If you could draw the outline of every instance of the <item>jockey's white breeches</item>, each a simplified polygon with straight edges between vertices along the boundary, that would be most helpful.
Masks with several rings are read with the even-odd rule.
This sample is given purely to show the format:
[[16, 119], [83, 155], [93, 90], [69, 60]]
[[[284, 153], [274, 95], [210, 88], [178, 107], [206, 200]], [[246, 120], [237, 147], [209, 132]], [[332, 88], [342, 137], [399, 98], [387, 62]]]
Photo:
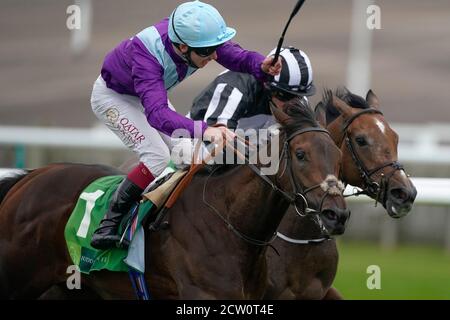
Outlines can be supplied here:
[[[139, 98], [134, 96], [124, 94], [120, 94], [108, 88], [100, 75], [94, 84], [91, 99], [92, 110], [100, 121], [106, 125], [110, 130], [116, 134], [129, 149], [138, 154], [140, 162], [143, 162], [155, 177], [161, 174], [168, 164], [171, 159], [171, 149], [185, 149], [184, 156], [188, 157], [187, 153], [191, 154], [192, 144], [191, 139], [173, 139], [151, 127], [146, 118], [143, 107]], [[180, 164], [179, 153], [172, 153], [172, 159], [175, 163]], [[175, 110], [173, 106], [168, 102], [171, 109]]]

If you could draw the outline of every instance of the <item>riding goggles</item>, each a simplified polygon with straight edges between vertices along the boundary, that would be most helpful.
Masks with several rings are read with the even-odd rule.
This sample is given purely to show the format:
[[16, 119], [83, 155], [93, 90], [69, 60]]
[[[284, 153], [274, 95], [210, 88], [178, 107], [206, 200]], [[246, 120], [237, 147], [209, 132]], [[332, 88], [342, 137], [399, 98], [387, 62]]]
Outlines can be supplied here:
[[220, 46], [221, 45], [215, 45], [217, 46], [205, 47], [191, 47], [192, 51], [193, 51], [198, 55], [201, 57], [207, 57], [213, 54]]

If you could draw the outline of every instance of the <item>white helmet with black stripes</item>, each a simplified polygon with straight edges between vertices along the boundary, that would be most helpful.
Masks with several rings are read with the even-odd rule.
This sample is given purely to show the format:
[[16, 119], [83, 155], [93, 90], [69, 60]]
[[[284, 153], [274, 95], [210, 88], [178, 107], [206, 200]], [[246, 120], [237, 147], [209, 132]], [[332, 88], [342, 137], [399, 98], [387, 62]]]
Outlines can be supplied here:
[[[272, 77], [267, 84], [270, 90], [279, 98], [283, 100], [288, 100], [294, 96], [310, 96], [315, 94], [316, 89], [313, 83], [313, 72], [310, 60], [304, 52], [294, 47], [290, 47], [286, 48], [281, 48], [280, 54], [280, 58], [282, 62], [282, 69], [279, 75]], [[276, 48], [270, 52], [269, 56], [273, 56], [275, 54]]]

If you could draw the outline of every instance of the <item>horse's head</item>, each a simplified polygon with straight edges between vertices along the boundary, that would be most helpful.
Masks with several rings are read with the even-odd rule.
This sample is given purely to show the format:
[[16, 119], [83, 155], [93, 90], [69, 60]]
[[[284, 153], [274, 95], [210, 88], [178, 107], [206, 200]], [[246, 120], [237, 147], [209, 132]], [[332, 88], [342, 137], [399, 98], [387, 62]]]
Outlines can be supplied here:
[[323, 102], [316, 107], [316, 118], [326, 125], [336, 143], [340, 147], [343, 154], [343, 165], [342, 169], [343, 179], [350, 184], [362, 188], [367, 194], [381, 203], [391, 217], [398, 218], [407, 214], [411, 209], [417, 193], [416, 189], [398, 161], [397, 151], [398, 141], [398, 135], [388, 124], [379, 108], [379, 100], [371, 90], [367, 94], [366, 99], [353, 94], [346, 89], [338, 90], [334, 96], [329, 90], [325, 91]]
[[341, 163], [341, 153], [325, 129], [320, 126], [308, 105], [303, 103], [298, 98], [287, 104], [283, 111], [277, 108], [272, 109], [274, 116], [281, 125], [281, 136], [280, 140], [283, 144], [280, 159], [280, 165], [277, 178], [286, 190], [291, 190], [294, 198], [294, 205], [299, 215], [312, 214], [320, 214], [320, 219], [330, 234], [342, 234], [350, 214], [342, 194], [344, 185], [338, 180]]

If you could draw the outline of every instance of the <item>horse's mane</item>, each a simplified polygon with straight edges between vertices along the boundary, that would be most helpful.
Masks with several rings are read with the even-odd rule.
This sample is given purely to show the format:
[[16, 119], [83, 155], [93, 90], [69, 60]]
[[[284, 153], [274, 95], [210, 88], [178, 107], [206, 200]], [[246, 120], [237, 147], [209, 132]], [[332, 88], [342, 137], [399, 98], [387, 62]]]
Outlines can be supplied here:
[[[289, 122], [282, 125], [281, 128], [286, 132], [287, 136], [303, 128], [310, 127], [319, 127], [320, 125], [316, 120], [313, 112], [308, 103], [306, 99], [294, 99], [288, 102], [287, 102], [284, 108], [284, 111], [290, 118]], [[213, 165], [208, 165], [203, 169], [199, 171], [199, 174], [208, 174], [214, 171], [215, 175], [222, 174], [230, 171], [231, 169], [236, 168], [240, 164], [215, 164]]]
[[291, 118], [289, 122], [283, 125], [282, 127], [286, 132], [288, 136], [296, 131], [303, 128], [310, 127], [320, 127], [319, 123], [316, 121], [315, 116], [306, 99], [295, 99], [290, 101], [286, 104], [284, 112]]
[[[317, 104], [315, 110], [316, 115], [320, 110], [320, 108], [324, 108], [326, 116], [326, 121], [327, 125], [334, 121], [340, 114], [338, 110], [333, 106], [332, 101], [332, 97], [333, 93], [332, 90], [325, 88], [322, 97], [322, 101]], [[351, 107], [361, 109], [366, 109], [370, 107], [366, 100], [362, 97], [352, 93], [351, 91], [344, 87], [336, 89], [334, 95], [342, 100]]]
[[24, 177], [29, 174], [30, 171], [25, 171], [13, 174], [0, 179], [0, 204], [4, 199], [9, 190]]

